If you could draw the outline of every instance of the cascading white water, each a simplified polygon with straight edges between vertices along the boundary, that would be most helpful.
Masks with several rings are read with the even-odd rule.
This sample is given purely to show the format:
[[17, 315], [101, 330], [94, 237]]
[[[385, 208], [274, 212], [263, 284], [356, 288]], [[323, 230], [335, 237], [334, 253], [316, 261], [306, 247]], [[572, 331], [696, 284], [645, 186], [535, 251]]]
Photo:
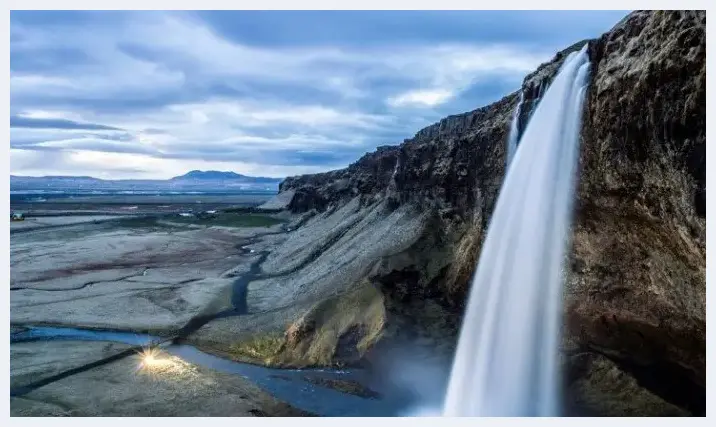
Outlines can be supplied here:
[[444, 416], [559, 416], [559, 382], [558, 361], [562, 300], [562, 260], [567, 247], [573, 202], [582, 110], [590, 64], [585, 45], [582, 50], [569, 55], [526, 126], [505, 179], [493, 213], [474, 278], [450, 379], [443, 412]]
[[524, 96], [523, 91], [520, 91], [520, 97], [513, 116], [508, 137], [507, 146], [506, 166], [509, 166], [513, 158], [516, 151], [519, 137], [519, 120], [521, 108], [523, 102]]

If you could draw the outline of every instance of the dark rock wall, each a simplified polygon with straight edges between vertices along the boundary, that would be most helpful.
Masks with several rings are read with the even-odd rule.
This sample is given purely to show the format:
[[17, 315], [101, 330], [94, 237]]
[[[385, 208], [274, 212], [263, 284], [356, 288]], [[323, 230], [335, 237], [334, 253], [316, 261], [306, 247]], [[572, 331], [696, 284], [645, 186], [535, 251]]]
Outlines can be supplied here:
[[287, 191], [292, 189], [296, 191], [294, 198], [288, 208], [294, 212], [305, 212], [315, 209], [322, 211], [331, 206], [359, 195], [371, 195], [386, 189], [395, 169], [399, 147], [390, 146], [378, 147], [376, 151], [365, 155], [347, 168], [330, 172], [286, 178], [279, 186], [279, 192]]
[[694, 412], [703, 411], [705, 403], [705, 59], [705, 12], [636, 12], [591, 45], [593, 73], [582, 134], [581, 167], [572, 258], [572, 273], [567, 288], [567, 333], [581, 346], [607, 355], [644, 380], [669, 385], [659, 393], [671, 393]]

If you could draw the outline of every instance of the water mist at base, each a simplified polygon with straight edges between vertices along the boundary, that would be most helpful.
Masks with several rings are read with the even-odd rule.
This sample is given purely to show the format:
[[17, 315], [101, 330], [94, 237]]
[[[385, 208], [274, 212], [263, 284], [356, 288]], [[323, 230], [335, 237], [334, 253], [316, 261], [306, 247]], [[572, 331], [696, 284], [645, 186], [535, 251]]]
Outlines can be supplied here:
[[531, 117], [509, 167], [493, 213], [474, 278], [451, 374], [443, 411], [443, 416], [559, 416], [559, 389], [558, 354], [562, 308], [562, 260], [567, 248], [575, 186], [581, 118], [589, 68], [586, 46], [568, 56]]

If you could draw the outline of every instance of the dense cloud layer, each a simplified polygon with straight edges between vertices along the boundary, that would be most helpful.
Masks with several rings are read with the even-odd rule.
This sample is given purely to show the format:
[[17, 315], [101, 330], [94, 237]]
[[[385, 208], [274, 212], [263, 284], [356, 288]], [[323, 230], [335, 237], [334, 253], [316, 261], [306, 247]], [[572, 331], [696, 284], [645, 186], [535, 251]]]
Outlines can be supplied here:
[[376, 146], [397, 143], [443, 116], [482, 106], [517, 88], [523, 76], [563, 46], [583, 38], [596, 36], [619, 20], [625, 12], [60, 12], [32, 12], [11, 13], [11, 166], [13, 174], [72, 174], [114, 178], [165, 178], [194, 169], [218, 169], [265, 176], [281, 176], [340, 168]]

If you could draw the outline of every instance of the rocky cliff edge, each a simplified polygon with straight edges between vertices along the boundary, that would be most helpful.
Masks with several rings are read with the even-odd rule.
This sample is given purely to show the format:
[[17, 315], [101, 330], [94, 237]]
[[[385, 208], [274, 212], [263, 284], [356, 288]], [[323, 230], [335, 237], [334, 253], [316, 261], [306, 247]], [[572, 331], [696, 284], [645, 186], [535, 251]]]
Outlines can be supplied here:
[[[580, 414], [617, 415], [703, 415], [705, 411], [705, 11], [633, 12], [600, 38], [576, 43], [526, 77], [521, 89], [524, 101], [519, 120], [521, 131], [567, 54], [588, 42], [592, 71], [581, 136], [580, 174], [565, 299], [564, 346], [566, 403]], [[263, 270], [282, 275], [280, 280], [255, 285], [253, 307], [259, 327], [234, 326], [232, 338], [250, 336], [271, 326], [277, 339], [270, 361], [291, 365], [347, 363], [368, 358], [381, 343], [405, 334], [408, 325], [422, 324], [424, 331], [410, 340], [426, 339], [448, 335], [454, 337], [486, 228], [504, 176], [506, 138], [520, 92], [515, 92], [488, 106], [445, 118], [397, 146], [380, 147], [343, 170], [288, 178], [279, 185], [284, 207], [303, 216], [270, 256]], [[330, 299], [354, 302], [357, 309], [327, 310]]]

